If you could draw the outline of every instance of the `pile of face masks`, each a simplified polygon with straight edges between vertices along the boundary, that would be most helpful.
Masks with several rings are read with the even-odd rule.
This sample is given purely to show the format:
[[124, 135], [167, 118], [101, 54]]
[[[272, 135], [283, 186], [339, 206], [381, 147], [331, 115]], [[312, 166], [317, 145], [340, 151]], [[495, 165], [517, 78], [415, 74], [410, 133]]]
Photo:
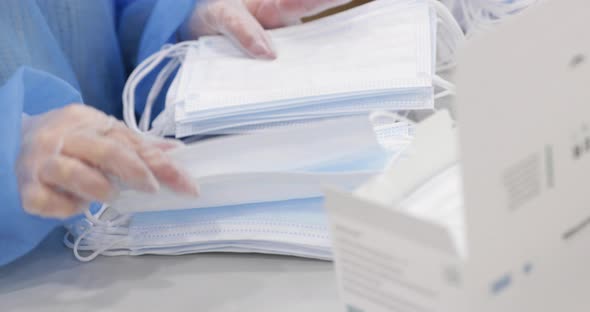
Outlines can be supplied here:
[[[124, 92], [125, 119], [132, 129], [157, 135], [191, 136], [197, 134], [250, 133], [198, 142], [170, 154], [200, 183], [202, 196], [198, 199], [186, 198], [164, 191], [156, 196], [126, 191], [115, 201], [69, 224], [65, 242], [81, 261], [91, 260], [98, 255], [180, 254], [212, 251], [273, 253], [323, 259], [331, 258], [330, 243], [322, 205], [322, 187], [326, 185], [351, 190], [399, 159], [403, 159], [403, 152], [413, 137], [413, 124], [390, 111], [434, 108], [434, 83], [441, 89], [439, 97], [452, 93], [452, 85], [434, 75], [437, 19], [445, 21], [442, 33], [456, 41], [462, 40], [462, 32], [447, 9], [437, 1], [419, 0], [378, 0], [354, 10], [311, 23], [270, 32], [279, 54], [278, 61], [249, 60], [222, 38], [202, 38], [197, 42], [187, 42], [165, 48], [140, 64], [130, 77]], [[135, 88], [155, 67], [161, 69], [147, 100], [144, 113], [138, 125], [135, 117], [134, 102]], [[151, 109], [166, 80], [180, 66], [180, 70], [167, 94], [166, 108], [151, 125]], [[372, 113], [369, 124], [368, 112], [379, 109], [390, 112]]]
[[[436, 12], [427, 0], [378, 0], [348, 11], [313, 22], [268, 32], [280, 57], [273, 61], [249, 59], [225, 37], [203, 37], [197, 42], [185, 42], [162, 51], [141, 65], [131, 77], [124, 99], [127, 123], [132, 127], [136, 124], [133, 109], [134, 104], [133, 91], [143, 73], [168, 57], [183, 56], [169, 62], [162, 71], [147, 102], [145, 112], [138, 129], [160, 135], [174, 135], [181, 137], [202, 134], [217, 134], [240, 133], [288, 124], [294, 124], [352, 115], [365, 115], [374, 109], [391, 111], [433, 109], [433, 78], [435, 83], [435, 56], [437, 19]], [[150, 125], [151, 107], [164, 78], [182, 62], [180, 70], [167, 95], [165, 111]]]
[[[65, 243], [73, 248], [79, 260], [90, 260], [100, 254], [108, 255], [173, 254], [218, 251], [275, 253], [322, 259], [330, 259], [330, 249], [327, 229], [322, 209], [321, 188], [325, 185], [351, 190], [382, 170], [394, 156], [402, 153], [409, 140], [412, 125], [403, 121], [389, 124], [394, 131], [385, 131], [380, 134], [381, 141], [398, 139], [386, 149], [379, 144], [369, 118], [341, 119], [241, 136], [224, 137], [197, 143], [174, 151], [171, 155], [200, 184], [202, 197], [189, 198], [166, 192], [155, 195], [124, 191], [118, 199], [96, 213], [68, 225], [69, 232]], [[82, 256], [81, 251], [90, 253]]]

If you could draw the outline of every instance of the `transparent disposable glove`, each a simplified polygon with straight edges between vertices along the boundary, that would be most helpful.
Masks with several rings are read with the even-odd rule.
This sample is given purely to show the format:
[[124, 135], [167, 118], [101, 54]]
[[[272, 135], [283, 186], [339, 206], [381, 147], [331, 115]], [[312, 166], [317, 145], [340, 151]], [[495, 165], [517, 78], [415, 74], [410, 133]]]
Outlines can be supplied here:
[[25, 119], [23, 124], [21, 150], [16, 165], [16, 170], [23, 207], [29, 213], [46, 217], [65, 218], [79, 213], [91, 201], [108, 202], [117, 194], [121, 185], [146, 192], [158, 192], [161, 183], [178, 192], [197, 196], [198, 188], [187, 175], [174, 165], [164, 152], [179, 146], [177, 142], [167, 140], [151, 139], [147, 141], [130, 130], [122, 123], [89, 106], [75, 104], [67, 107]]
[[276, 58], [276, 54], [271, 41], [264, 30], [282, 27], [300, 23], [302, 18], [316, 14], [330, 8], [345, 4], [352, 0], [203, 0], [198, 2], [197, 6], [182, 30], [183, 38], [188, 39], [195, 39], [203, 35], [223, 34], [227, 36], [248, 54], [253, 57], [271, 59]]

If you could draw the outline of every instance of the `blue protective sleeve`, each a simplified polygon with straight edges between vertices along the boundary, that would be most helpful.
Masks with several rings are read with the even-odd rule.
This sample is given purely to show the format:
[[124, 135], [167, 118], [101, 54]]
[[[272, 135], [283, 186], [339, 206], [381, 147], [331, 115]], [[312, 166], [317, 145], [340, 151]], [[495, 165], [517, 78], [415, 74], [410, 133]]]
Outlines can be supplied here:
[[0, 266], [13, 261], [35, 247], [53, 229], [62, 223], [58, 220], [44, 219], [28, 215], [22, 210], [14, 165], [20, 149], [21, 125], [22, 112], [31, 115], [41, 114], [74, 102], [89, 104], [107, 113], [116, 114], [120, 107], [121, 90], [124, 82], [124, 69], [114, 23], [115, 9], [113, 0], [88, 1], [68, 0], [55, 1], [47, 0], [2, 0], [0, 4], [0, 115], [3, 119], [0, 123], [0, 227]]
[[81, 102], [80, 94], [68, 83], [44, 72], [24, 67], [19, 69], [0, 89], [0, 114], [3, 120], [0, 124], [0, 141], [2, 145], [0, 153], [0, 210], [0, 266], [6, 264], [23, 255], [35, 247], [52, 229], [61, 224], [61, 221], [40, 218], [29, 215], [24, 212], [21, 206], [14, 166], [20, 146], [21, 120], [22, 113], [34, 114], [62, 106], [73, 101]]
[[[166, 44], [172, 44], [178, 42], [177, 31], [192, 11], [197, 0], [176, 0], [172, 2], [164, 0], [137, 0], [128, 4], [120, 14], [119, 27], [119, 35], [122, 45], [123, 54], [129, 71], [146, 58], [159, 50]], [[155, 70], [152, 74], [139, 84], [136, 94], [136, 111], [139, 115], [144, 108], [147, 95], [159, 70]], [[164, 108], [163, 93], [154, 107], [154, 117]]]
[[[90, 1], [68, 0], [1, 0], [0, 5], [0, 115], [3, 119], [0, 123], [0, 232], [0, 266], [12, 261], [31, 250], [54, 228], [63, 222], [29, 216], [23, 212], [14, 171], [14, 163], [20, 148], [20, 125], [22, 112], [35, 115], [76, 102], [82, 102], [119, 117], [121, 109], [121, 94], [126, 72], [148, 55], [158, 50], [163, 44], [175, 42], [177, 29], [191, 12], [195, 0], [94, 0]], [[147, 95], [147, 88], [139, 91]]]

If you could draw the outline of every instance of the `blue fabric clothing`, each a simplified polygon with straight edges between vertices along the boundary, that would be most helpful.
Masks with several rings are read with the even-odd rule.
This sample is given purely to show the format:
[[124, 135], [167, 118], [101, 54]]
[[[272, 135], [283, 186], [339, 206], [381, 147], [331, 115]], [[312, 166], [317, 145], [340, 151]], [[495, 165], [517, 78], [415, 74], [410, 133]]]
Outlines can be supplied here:
[[36, 115], [76, 102], [82, 102], [119, 118], [122, 110], [121, 95], [127, 73], [140, 61], [156, 51], [166, 43], [173, 43], [176, 39], [176, 31], [191, 11], [195, 0], [94, 0], [90, 1], [70, 0], [2, 0], [0, 4], [0, 119], [0, 199], [0, 265], [7, 264], [31, 250], [62, 221], [33, 217], [23, 212], [13, 167], [20, 149], [20, 131], [22, 114]]

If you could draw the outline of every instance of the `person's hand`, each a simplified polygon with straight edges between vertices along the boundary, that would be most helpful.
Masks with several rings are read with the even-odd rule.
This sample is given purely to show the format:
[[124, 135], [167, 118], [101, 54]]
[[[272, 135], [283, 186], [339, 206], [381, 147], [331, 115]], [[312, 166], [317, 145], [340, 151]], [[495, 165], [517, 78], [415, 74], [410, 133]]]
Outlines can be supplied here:
[[120, 122], [88, 106], [76, 104], [27, 119], [23, 123], [21, 150], [16, 165], [16, 170], [23, 208], [31, 214], [47, 217], [65, 218], [78, 214], [90, 201], [109, 202], [118, 192], [118, 185], [122, 184], [133, 189], [149, 192], [157, 192], [161, 183], [178, 192], [197, 195], [197, 187], [186, 174], [174, 165], [164, 152], [179, 146], [175, 141], [151, 139], [147, 141], [133, 132]]
[[227, 36], [238, 46], [252, 57], [272, 59], [277, 56], [270, 39], [263, 30], [282, 27], [300, 23], [301, 18], [316, 14], [330, 8], [345, 4], [352, 0], [203, 0], [198, 2], [197, 6], [184, 27], [184, 36], [193, 39], [203, 35], [223, 34]]

